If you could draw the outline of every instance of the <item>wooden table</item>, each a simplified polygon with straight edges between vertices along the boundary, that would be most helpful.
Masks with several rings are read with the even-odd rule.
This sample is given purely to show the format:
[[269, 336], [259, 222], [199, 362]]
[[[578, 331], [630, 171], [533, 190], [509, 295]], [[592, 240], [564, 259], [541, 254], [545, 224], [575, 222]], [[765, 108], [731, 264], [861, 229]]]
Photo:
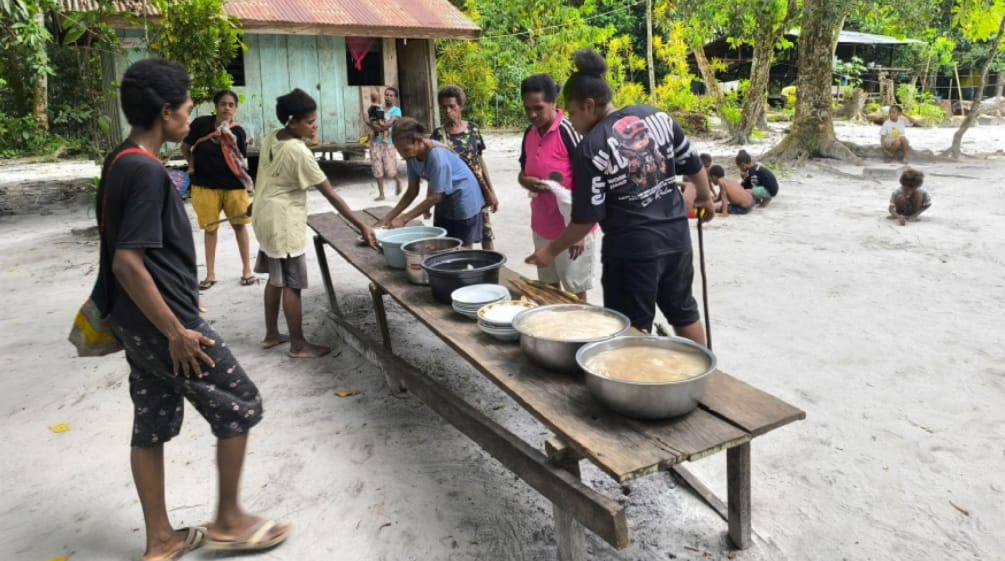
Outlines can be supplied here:
[[[660, 421], [634, 420], [609, 411], [593, 399], [580, 377], [548, 371], [529, 362], [517, 344], [501, 342], [480, 331], [475, 323], [434, 300], [429, 287], [411, 284], [403, 271], [388, 269], [381, 254], [357, 243], [357, 233], [342, 219], [332, 212], [311, 215], [307, 223], [316, 233], [315, 246], [338, 335], [380, 367], [393, 390], [406, 388], [554, 503], [560, 559], [585, 560], [585, 540], [580, 523], [616, 548], [625, 548], [630, 543], [623, 507], [579, 482], [578, 461], [587, 459], [620, 483], [665, 469], [673, 470], [727, 520], [730, 538], [739, 549], [750, 546], [750, 443], [753, 438], [805, 417], [804, 411], [722, 372], [713, 373], [698, 409], [686, 416]], [[543, 454], [506, 430], [393, 353], [382, 296], [391, 297], [555, 434], [546, 444]], [[328, 245], [371, 281], [370, 291], [383, 342], [374, 342], [341, 316], [324, 246]], [[679, 464], [726, 450], [728, 505], [724, 504]], [[366, 210], [359, 216], [372, 222], [387, 212], [387, 207]], [[504, 268], [501, 282], [516, 275]]]

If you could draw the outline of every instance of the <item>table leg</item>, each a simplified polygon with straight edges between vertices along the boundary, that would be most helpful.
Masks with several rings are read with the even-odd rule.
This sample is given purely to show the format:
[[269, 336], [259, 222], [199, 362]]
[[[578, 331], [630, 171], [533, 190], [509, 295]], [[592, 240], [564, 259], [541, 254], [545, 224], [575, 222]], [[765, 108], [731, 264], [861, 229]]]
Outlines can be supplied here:
[[[568, 512], [553, 503], [557, 547], [559, 561], [586, 561], [586, 544], [584, 527]], [[558, 440], [553, 438], [546, 441], [545, 452], [550, 464], [568, 472], [577, 479], [581, 477], [579, 464], [580, 458]]]
[[325, 251], [325, 240], [319, 235], [315, 235], [314, 241], [316, 252], [324, 284], [332, 311], [337, 315], [341, 317], [343, 315], [338, 304], [337, 297], [334, 289], [330, 271]]
[[381, 335], [383, 346], [389, 350], [392, 350], [391, 340], [383, 298], [386, 292], [374, 283], [370, 283], [369, 288], [376, 319]]
[[728, 520], [729, 536], [734, 545], [740, 549], [747, 549], [751, 544], [751, 470], [750, 443], [748, 442], [727, 450], [727, 466]]

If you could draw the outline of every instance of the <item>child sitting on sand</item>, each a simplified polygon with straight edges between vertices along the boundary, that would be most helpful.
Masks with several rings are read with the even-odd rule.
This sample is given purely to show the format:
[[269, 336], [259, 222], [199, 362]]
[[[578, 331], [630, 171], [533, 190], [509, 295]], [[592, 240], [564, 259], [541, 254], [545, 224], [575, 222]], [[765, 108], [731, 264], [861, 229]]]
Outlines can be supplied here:
[[724, 169], [718, 165], [712, 165], [708, 170], [710, 184], [718, 187], [716, 211], [726, 216], [730, 214], [746, 214], [753, 208], [754, 198], [749, 190], [744, 189], [740, 182], [724, 177]]
[[898, 151], [902, 152], [901, 162], [908, 163], [909, 143], [905, 134], [906, 118], [901, 119], [902, 113], [900, 106], [896, 105], [892, 105], [889, 110], [888, 118], [884, 123], [881, 128], [880, 134], [882, 147], [886, 161], [890, 162], [894, 157]]
[[767, 206], [778, 193], [779, 186], [774, 174], [759, 162], [754, 162], [749, 154], [744, 150], [740, 150], [735, 158], [735, 162], [743, 178], [741, 184], [745, 189], [749, 190], [755, 201], [761, 206]]
[[902, 174], [900, 178], [900, 187], [891, 194], [888, 219], [897, 220], [900, 225], [906, 225], [907, 221], [914, 222], [919, 221], [919, 215], [931, 206], [931, 199], [927, 191], [921, 189], [924, 179], [924, 173], [908, 168]]

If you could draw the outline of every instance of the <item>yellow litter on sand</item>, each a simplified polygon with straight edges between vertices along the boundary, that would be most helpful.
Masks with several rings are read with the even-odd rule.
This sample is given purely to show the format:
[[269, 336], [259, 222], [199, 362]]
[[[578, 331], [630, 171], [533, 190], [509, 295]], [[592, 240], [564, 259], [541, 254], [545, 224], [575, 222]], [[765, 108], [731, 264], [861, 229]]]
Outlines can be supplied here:
[[55, 557], [48, 560], [46, 561], [66, 561], [69, 559], [66, 557]]
[[[60, 423], [58, 424], [50, 425], [48, 428], [54, 433], [62, 433], [70, 431], [70, 425], [65, 423]], [[61, 559], [64, 560], [67, 558], [54, 558], [54, 560], [48, 560], [51, 561], [57, 561]]]
[[363, 390], [352, 389], [354, 390], [348, 390], [336, 391], [335, 394], [339, 397], [348, 397], [361, 394]]

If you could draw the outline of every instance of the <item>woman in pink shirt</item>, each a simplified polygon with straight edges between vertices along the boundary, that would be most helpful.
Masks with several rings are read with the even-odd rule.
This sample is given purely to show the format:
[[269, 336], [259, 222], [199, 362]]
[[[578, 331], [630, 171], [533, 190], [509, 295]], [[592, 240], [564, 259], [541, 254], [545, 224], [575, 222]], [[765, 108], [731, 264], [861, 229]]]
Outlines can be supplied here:
[[[531, 227], [536, 248], [542, 247], [560, 236], [566, 227], [571, 209], [571, 191], [573, 187], [572, 156], [581, 138], [556, 105], [559, 87], [548, 74], [528, 76], [520, 85], [524, 108], [530, 124], [524, 134], [520, 159], [521, 166], [518, 181], [531, 195]], [[592, 287], [596, 229], [572, 246], [547, 267], [538, 267], [539, 280], [573, 293], [585, 301], [587, 291]], [[559, 189], [569, 190], [566, 195]]]

